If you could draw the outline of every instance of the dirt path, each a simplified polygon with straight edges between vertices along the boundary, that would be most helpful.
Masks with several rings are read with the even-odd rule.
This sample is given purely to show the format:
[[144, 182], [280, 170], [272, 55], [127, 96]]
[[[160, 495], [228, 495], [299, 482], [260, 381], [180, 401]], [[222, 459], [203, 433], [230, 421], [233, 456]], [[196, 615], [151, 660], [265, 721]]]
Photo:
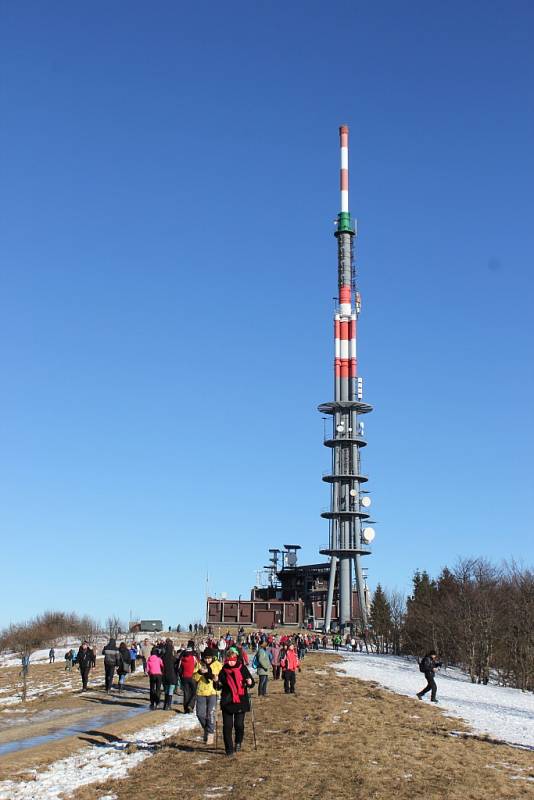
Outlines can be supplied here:
[[[138, 672], [129, 677], [126, 691], [120, 695], [115, 689], [110, 697], [103, 690], [103, 669], [100, 663], [91, 674], [92, 689], [82, 694], [79, 673], [74, 673], [67, 689], [58, 695], [45, 692], [25, 703], [5, 707], [0, 715], [0, 779], [16, 778], [20, 771], [36, 764], [42, 767], [54, 760], [70, 754], [86, 743], [80, 740], [81, 735], [88, 730], [117, 731], [121, 733], [129, 732], [146, 724], [146, 712], [148, 708], [148, 680], [143, 674]], [[33, 669], [33, 685], [55, 685], [59, 682], [56, 673], [61, 669], [56, 665], [36, 665]], [[159, 718], [159, 713], [150, 718]]]

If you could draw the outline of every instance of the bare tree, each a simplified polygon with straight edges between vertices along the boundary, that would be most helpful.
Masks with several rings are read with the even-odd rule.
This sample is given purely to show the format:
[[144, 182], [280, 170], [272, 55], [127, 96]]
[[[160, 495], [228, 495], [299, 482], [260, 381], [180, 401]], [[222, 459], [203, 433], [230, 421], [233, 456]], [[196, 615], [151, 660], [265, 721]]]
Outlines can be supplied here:
[[25, 702], [27, 695], [27, 681], [31, 656], [36, 650], [44, 648], [53, 643], [59, 636], [76, 635], [87, 638], [86, 633], [97, 631], [97, 624], [88, 616], [82, 617], [72, 612], [47, 611], [26, 622], [11, 625], [0, 633], [0, 651], [10, 651], [18, 655], [22, 660], [21, 676], [23, 681], [22, 698]]
[[391, 645], [393, 654], [400, 655], [401, 651], [401, 641], [402, 629], [406, 613], [406, 598], [404, 594], [397, 590], [391, 590], [386, 593], [387, 600], [390, 608], [391, 628]]
[[106, 623], [106, 629], [110, 639], [117, 639], [121, 631], [125, 630], [125, 626], [117, 615], [112, 615], [107, 618]]
[[10, 626], [1, 633], [0, 638], [0, 650], [8, 650], [18, 655], [22, 661], [21, 677], [23, 686], [22, 691], [22, 701], [24, 702], [27, 697], [27, 681], [31, 654], [36, 650], [45, 647], [49, 640], [48, 631], [36, 620], [28, 622]]

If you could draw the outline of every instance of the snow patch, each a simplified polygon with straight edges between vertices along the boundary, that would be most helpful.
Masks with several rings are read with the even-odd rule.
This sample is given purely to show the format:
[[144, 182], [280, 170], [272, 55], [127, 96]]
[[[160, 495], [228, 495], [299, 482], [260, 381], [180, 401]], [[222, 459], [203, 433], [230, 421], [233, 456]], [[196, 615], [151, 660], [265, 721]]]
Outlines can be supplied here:
[[108, 780], [124, 778], [130, 770], [151, 756], [155, 749], [151, 746], [173, 736], [181, 730], [193, 728], [197, 723], [195, 718], [180, 715], [162, 724], [145, 728], [112, 742], [90, 747], [64, 759], [54, 762], [42, 773], [32, 770], [33, 777], [29, 782], [5, 781], [0, 782], [0, 800], [33, 800], [37, 797], [41, 800], [59, 800], [63, 795], [68, 797], [80, 787], [93, 783], [102, 783]]
[[[534, 749], [534, 694], [512, 688], [471, 683], [466, 675], [458, 669], [450, 668], [438, 672], [436, 678], [438, 689], [439, 707], [445, 710], [448, 716], [458, 717], [466, 721], [474, 730], [510, 744], [523, 746]], [[343, 654], [344, 663], [331, 665], [338, 673], [365, 680], [378, 682], [381, 686], [396, 693], [414, 698], [424, 683], [424, 678], [419, 671], [415, 660], [396, 656], [359, 653], [361, 654]]]

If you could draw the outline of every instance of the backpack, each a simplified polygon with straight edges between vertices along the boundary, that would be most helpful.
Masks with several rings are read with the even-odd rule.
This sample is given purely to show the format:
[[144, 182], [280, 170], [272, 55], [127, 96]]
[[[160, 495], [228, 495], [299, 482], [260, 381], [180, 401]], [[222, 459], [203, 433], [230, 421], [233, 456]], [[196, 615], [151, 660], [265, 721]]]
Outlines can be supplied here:
[[419, 665], [419, 669], [421, 673], [425, 673], [430, 669], [429, 660], [428, 656], [425, 656], [420, 660]]
[[252, 662], [252, 668], [255, 670], [257, 670], [258, 666], [258, 662], [257, 655], [255, 655]]

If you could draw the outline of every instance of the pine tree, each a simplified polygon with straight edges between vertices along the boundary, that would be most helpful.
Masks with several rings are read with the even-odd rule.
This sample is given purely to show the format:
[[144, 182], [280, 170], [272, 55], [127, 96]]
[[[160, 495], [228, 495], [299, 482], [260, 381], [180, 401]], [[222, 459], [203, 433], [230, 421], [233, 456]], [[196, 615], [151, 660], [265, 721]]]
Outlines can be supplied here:
[[385, 593], [379, 583], [374, 593], [371, 609], [370, 617], [371, 625], [377, 648], [377, 652], [385, 653], [389, 652], [389, 648], [393, 624], [392, 621], [391, 607]]
[[434, 620], [436, 601], [436, 583], [431, 579], [426, 571], [421, 572], [416, 571], [413, 578], [413, 594], [407, 601], [407, 609], [402, 638], [404, 651], [411, 654], [421, 655], [432, 649], [437, 649], [435, 618]]

